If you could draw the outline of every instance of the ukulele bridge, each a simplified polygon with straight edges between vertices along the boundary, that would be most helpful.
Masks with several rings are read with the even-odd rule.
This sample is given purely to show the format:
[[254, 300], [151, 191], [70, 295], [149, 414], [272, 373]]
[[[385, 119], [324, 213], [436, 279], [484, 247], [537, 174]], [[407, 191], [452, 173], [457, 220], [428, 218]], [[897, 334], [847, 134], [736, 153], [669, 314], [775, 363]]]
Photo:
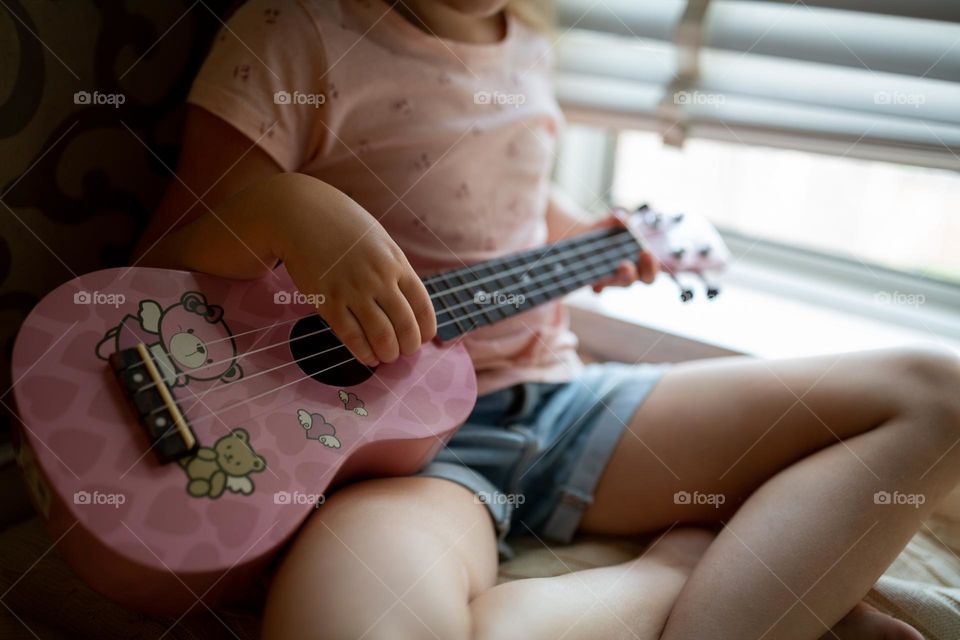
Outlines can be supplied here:
[[170, 463], [194, 453], [198, 448], [197, 438], [182, 413], [167, 384], [145, 344], [141, 343], [133, 347], [114, 352], [108, 359], [127, 400], [137, 415], [139, 423], [144, 430], [150, 442], [150, 448], [162, 464]]

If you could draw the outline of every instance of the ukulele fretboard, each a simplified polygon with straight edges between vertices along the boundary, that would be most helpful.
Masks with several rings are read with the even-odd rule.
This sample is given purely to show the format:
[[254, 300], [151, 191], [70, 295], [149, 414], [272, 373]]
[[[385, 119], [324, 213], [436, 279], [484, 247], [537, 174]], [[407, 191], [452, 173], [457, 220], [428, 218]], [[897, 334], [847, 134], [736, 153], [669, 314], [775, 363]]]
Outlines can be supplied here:
[[441, 340], [449, 340], [484, 325], [491, 324], [557, 298], [614, 273], [618, 264], [624, 259], [636, 257], [640, 247], [629, 231], [620, 227], [595, 231], [549, 245], [434, 275], [423, 280], [433, 302], [437, 317], [437, 333]]

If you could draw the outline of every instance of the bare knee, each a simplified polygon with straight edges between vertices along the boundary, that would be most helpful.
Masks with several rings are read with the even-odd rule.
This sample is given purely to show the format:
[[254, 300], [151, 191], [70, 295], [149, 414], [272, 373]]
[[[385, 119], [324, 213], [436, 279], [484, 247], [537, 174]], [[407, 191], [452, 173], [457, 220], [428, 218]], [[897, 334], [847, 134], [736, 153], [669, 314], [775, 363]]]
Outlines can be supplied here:
[[902, 412], [925, 419], [921, 422], [938, 429], [946, 429], [960, 436], [960, 359], [950, 351], [927, 349], [904, 349], [896, 352], [888, 373], [892, 377], [891, 382]]
[[679, 527], [671, 530], [659, 538], [655, 539], [641, 556], [640, 560], [645, 559], [680, 572], [686, 575], [690, 574], [715, 538], [716, 534], [708, 529], [689, 527]]
[[335, 493], [306, 523], [285, 556], [271, 586], [264, 617], [264, 638], [386, 638], [402, 640], [425, 638], [466, 638], [470, 631], [468, 602], [473, 591], [490, 587], [496, 576], [495, 537], [486, 512], [471, 500], [470, 493], [446, 481], [424, 478], [406, 478], [362, 482]]

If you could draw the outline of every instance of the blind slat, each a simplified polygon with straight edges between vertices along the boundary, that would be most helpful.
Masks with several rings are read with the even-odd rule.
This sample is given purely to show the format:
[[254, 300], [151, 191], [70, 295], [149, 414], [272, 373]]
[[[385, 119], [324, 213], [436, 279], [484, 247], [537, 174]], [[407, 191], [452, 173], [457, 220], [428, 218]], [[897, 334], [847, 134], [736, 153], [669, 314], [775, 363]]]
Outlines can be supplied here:
[[[869, 159], [895, 159], [925, 166], [960, 170], [960, 126], [924, 122], [909, 118], [860, 113], [745, 97], [728, 97], [721, 103], [684, 105], [684, 124], [690, 136], [728, 139], [847, 155]], [[557, 79], [558, 96], [570, 120], [658, 131], [665, 125], [659, 109], [664, 89], [656, 85], [624, 82], [595, 76], [561, 75]]]
[[[940, 0], [803, 0], [807, 6], [840, 10], [862, 13], [872, 13], [918, 19], [960, 23], [960, 3]], [[797, 0], [750, 0], [756, 2], [769, 2], [783, 4], [795, 4]]]
[[887, 159], [960, 169], [960, 15], [960, 3], [917, 2], [892, 4], [884, 1], [822, 0], [796, 4], [775, 0], [712, 0], [702, 21], [699, 39], [685, 39], [683, 46], [696, 46], [697, 62], [682, 79], [677, 78], [678, 60], [692, 51], [674, 44], [676, 26], [686, 7], [686, 1], [636, 2], [632, 0], [562, 0], [559, 6], [562, 23], [575, 27], [562, 32], [557, 45], [560, 101], [574, 118], [664, 130], [674, 124], [685, 135], [716, 135], [719, 130], [771, 140], [777, 144], [836, 152], [841, 144], [863, 147], [848, 153], [875, 157], [886, 149]]

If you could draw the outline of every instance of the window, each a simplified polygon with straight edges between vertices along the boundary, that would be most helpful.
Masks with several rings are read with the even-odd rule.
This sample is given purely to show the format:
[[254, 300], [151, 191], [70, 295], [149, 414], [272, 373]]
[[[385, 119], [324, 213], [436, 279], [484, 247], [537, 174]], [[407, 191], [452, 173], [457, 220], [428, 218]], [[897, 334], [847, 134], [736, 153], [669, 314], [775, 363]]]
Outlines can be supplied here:
[[[813, 251], [847, 258], [863, 272], [877, 265], [956, 286], [960, 280], [960, 3], [832, 0], [659, 0], [655, 2], [558, 0], [560, 30], [557, 42], [557, 94], [570, 122], [583, 125], [565, 139], [557, 174], [588, 207], [594, 193], [621, 203], [648, 201], [656, 207], [700, 211], [731, 233]], [[952, 298], [960, 289], [948, 285]]]
[[688, 140], [682, 149], [664, 145], [657, 134], [629, 130], [619, 134], [613, 169], [611, 201], [630, 205], [647, 202], [670, 211], [690, 210], [706, 215], [721, 228], [761, 238], [960, 284], [960, 174], [955, 172], [796, 151], [705, 140]]

